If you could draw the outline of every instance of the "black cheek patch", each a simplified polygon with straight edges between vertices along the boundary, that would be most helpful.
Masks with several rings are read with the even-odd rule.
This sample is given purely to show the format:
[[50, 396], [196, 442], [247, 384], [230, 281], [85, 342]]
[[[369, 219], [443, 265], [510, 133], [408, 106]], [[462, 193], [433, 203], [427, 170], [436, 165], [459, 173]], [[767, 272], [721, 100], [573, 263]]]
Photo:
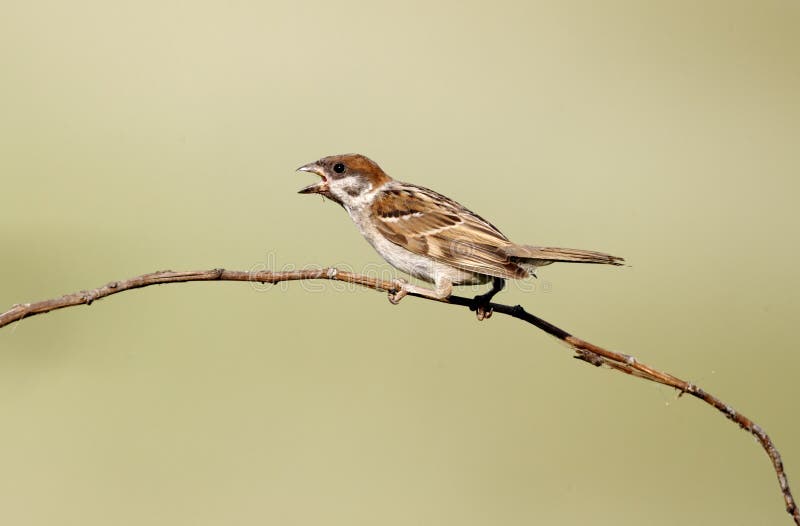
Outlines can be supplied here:
[[353, 180], [347, 182], [350, 183], [343, 187], [344, 192], [352, 197], [356, 197], [363, 193], [366, 189], [367, 190], [369, 185], [358, 179], [353, 178]]

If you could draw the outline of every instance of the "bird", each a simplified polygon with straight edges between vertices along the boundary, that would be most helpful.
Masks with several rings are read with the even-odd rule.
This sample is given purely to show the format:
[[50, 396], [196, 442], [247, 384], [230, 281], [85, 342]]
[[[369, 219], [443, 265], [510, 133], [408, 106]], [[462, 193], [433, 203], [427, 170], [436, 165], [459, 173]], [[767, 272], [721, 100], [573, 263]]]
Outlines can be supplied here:
[[328, 156], [299, 167], [298, 171], [316, 174], [322, 180], [298, 190], [300, 194], [318, 194], [342, 205], [365, 239], [387, 262], [402, 272], [433, 285], [429, 288], [413, 284], [401, 279], [394, 279], [393, 289], [388, 291], [388, 300], [397, 305], [408, 293], [444, 302], [453, 293], [453, 286], [491, 284], [490, 291], [474, 297], [472, 307], [480, 321], [492, 315], [491, 299], [504, 288], [507, 279], [523, 279], [534, 276], [536, 268], [556, 262], [623, 265], [623, 258], [598, 251], [525, 245], [512, 242], [494, 225], [452, 199], [425, 187], [392, 179], [376, 162], [363, 155], [352, 153]]

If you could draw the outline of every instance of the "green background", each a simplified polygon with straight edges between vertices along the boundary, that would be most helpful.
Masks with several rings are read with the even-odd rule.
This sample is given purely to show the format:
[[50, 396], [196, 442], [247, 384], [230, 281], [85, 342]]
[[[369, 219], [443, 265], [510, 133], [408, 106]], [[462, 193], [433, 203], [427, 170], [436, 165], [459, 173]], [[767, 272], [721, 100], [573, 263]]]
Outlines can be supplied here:
[[[394, 276], [337, 205], [295, 192], [315, 179], [293, 169], [325, 155], [355, 151], [371, 156], [396, 178], [433, 187], [487, 217], [517, 242], [603, 250], [626, 257], [630, 267], [549, 266], [538, 281], [510, 287], [502, 296], [593, 342], [635, 355], [645, 362], [696, 382], [762, 424], [777, 442], [796, 490], [800, 491], [798, 304], [798, 174], [800, 154], [800, 3], [790, 0], [762, 2], [272, 2], [4, 2], [0, 22], [0, 240], [2, 248], [0, 306], [42, 299], [159, 269], [272, 268], [335, 265]], [[266, 524], [294, 525], [789, 524], [771, 465], [752, 438], [705, 405], [658, 386], [576, 362], [562, 345], [532, 328], [503, 316], [479, 324], [469, 312], [409, 298], [395, 308], [376, 292], [318, 283], [261, 288], [242, 283], [193, 283], [133, 291], [82, 307], [28, 319], [0, 331], [0, 523], [17, 525]]]

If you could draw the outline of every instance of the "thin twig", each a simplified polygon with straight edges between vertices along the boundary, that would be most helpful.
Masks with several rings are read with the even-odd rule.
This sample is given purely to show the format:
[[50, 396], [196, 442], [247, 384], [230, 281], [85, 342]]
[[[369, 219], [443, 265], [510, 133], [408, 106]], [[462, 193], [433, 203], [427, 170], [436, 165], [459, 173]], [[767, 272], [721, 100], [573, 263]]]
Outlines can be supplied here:
[[[566, 343], [576, 354], [576, 358], [596, 366], [606, 366], [633, 376], [665, 385], [678, 390], [681, 395], [687, 393], [709, 404], [756, 438], [772, 462], [788, 512], [797, 526], [800, 526], [800, 512], [791, 492], [780, 455], [769, 436], [759, 425], [724, 402], [696, 385], [646, 365], [632, 356], [608, 350], [576, 337], [564, 330], [526, 311], [522, 307], [491, 303], [494, 312], [504, 314], [531, 324], [543, 331]], [[201, 271], [160, 271], [110, 283], [95, 289], [68, 294], [61, 297], [33, 303], [18, 304], [0, 315], [0, 328], [27, 317], [77, 305], [91, 305], [94, 301], [128, 290], [160, 284], [200, 281], [239, 281], [269, 283], [300, 280], [325, 279], [355, 284], [378, 291], [391, 291], [396, 286], [394, 282], [330, 268], [281, 272], [259, 271], [251, 272], [216, 269]], [[452, 296], [441, 302], [475, 309], [473, 299], [457, 296]]]

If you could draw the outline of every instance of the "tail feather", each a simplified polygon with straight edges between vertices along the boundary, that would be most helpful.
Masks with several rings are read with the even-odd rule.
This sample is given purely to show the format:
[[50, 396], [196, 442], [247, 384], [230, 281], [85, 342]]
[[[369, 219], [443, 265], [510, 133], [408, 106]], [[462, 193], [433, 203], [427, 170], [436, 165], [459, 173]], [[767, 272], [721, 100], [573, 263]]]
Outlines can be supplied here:
[[586, 250], [549, 247], [537, 247], [533, 246], [513, 244], [502, 249], [512, 260], [530, 264], [536, 266], [541, 266], [556, 262], [563, 262], [620, 265], [624, 264], [623, 258], [600, 252]]

